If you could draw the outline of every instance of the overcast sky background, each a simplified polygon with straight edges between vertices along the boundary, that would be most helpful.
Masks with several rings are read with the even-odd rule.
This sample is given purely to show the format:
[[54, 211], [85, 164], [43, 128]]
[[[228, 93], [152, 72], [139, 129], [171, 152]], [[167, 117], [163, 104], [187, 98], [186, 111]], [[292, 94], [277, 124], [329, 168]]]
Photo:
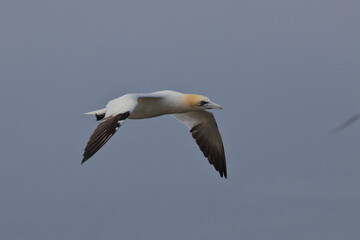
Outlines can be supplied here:
[[[185, 0], [180, 1], [56, 0], [1, 0], [0, 5], [0, 85], [1, 132], [0, 191], [0, 239], [16, 239], [59, 240], [70, 239], [289, 239], [360, 239], [360, 122], [331, 137], [329, 131], [360, 110], [360, 2], [356, 0], [241, 1]], [[228, 179], [222, 179], [204, 157], [185, 126], [168, 116], [139, 121], [129, 119], [103, 148], [84, 165], [80, 165], [85, 144], [97, 124], [94, 118], [80, 114], [104, 107], [108, 100], [133, 92], [149, 92], [167, 89], [205, 95], [225, 108], [214, 111], [223, 139], [227, 156]]]

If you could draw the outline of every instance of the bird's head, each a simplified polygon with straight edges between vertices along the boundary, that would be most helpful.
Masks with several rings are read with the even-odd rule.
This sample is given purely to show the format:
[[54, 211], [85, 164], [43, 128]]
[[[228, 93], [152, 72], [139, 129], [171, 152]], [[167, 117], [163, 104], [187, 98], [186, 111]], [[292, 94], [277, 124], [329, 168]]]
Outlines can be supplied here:
[[219, 105], [215, 103], [211, 102], [209, 98], [205, 96], [193, 94], [186, 94], [185, 97], [185, 104], [191, 108], [195, 110], [217, 109], [221, 109], [223, 108]]

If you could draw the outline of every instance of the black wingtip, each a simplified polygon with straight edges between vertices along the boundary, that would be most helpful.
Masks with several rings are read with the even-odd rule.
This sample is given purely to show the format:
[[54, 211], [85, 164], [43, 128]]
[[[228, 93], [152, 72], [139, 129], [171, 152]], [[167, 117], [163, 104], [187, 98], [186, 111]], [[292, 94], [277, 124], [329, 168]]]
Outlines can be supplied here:
[[[90, 137], [90, 138], [84, 150], [83, 158], [81, 162], [81, 164], [82, 164], [90, 158], [109, 140], [114, 134], [120, 126], [122, 120], [124, 120], [130, 115], [130, 111], [124, 113], [113, 116], [110, 116], [100, 123]], [[96, 115], [97, 118], [104, 117], [101, 115]]]
[[81, 162], [81, 165], [84, 163], [89, 159], [87, 157], [86, 159], [85, 155]]
[[223, 172], [219, 172], [222, 179], [224, 177], [226, 180], [227, 178], [227, 174], [226, 170]]

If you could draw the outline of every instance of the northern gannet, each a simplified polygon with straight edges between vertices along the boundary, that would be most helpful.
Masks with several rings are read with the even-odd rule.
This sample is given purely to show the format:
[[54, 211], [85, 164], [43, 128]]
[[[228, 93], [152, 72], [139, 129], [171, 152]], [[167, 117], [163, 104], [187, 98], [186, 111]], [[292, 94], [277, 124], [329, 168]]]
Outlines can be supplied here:
[[212, 102], [206, 96], [191, 94], [185, 94], [173, 91], [168, 90], [149, 93], [143, 93], [127, 94], [108, 102], [105, 108], [90, 112], [84, 113], [90, 115], [95, 115], [97, 120], [102, 120], [92, 134], [85, 148], [81, 164], [86, 161], [98, 151], [115, 133], [122, 124], [125, 119], [142, 119], [155, 117], [169, 114], [188, 127], [193, 137], [199, 146], [204, 155], [220, 174], [220, 176], [227, 178], [226, 160], [223, 143], [213, 114], [205, 110], [208, 109], [221, 109], [222, 107]]

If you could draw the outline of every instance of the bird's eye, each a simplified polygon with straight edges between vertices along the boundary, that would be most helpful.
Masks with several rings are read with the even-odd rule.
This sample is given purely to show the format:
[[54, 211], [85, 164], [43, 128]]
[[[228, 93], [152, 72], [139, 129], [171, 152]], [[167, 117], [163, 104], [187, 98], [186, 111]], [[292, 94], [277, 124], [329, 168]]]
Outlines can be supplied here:
[[202, 106], [208, 103], [207, 101], [201, 101], [200, 104], [200, 106]]

